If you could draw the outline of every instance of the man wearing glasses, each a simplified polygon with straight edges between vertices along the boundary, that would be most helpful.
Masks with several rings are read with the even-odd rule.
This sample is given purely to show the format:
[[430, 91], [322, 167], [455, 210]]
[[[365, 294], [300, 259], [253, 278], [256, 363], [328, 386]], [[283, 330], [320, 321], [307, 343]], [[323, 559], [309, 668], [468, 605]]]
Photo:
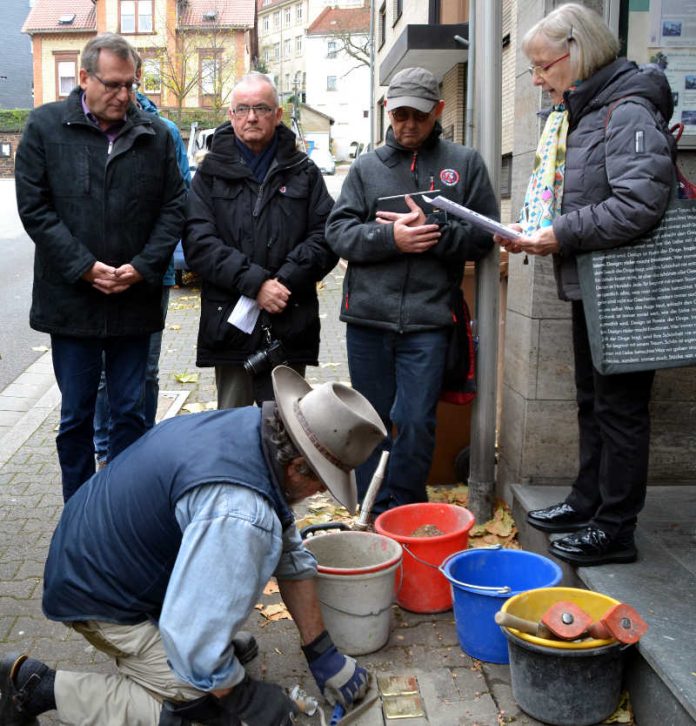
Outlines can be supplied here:
[[[441, 195], [489, 217], [498, 218], [497, 201], [481, 157], [473, 150], [441, 139], [442, 128], [439, 122], [444, 106], [437, 79], [427, 69], [417, 67], [402, 69], [392, 78], [385, 100], [390, 123], [385, 144], [373, 152], [361, 155], [352, 166], [327, 225], [327, 240], [332, 249], [349, 263], [345, 277], [340, 318], [347, 323], [347, 352], [352, 385], [373, 404], [391, 435], [383, 447], [391, 449], [387, 472], [373, 509], [375, 515], [397, 505], [427, 501], [426, 485], [435, 443], [436, 409], [441, 389], [453, 313], [449, 302], [461, 283], [465, 261], [481, 259], [492, 247], [491, 236], [458, 219], [434, 217], [432, 208], [417, 195], [403, 199], [403, 195], [421, 192]], [[381, 454], [380, 448], [356, 471], [359, 499], [363, 499]]]
[[316, 284], [336, 265], [337, 257], [325, 243], [324, 224], [333, 204], [319, 170], [306, 154], [296, 149], [296, 137], [281, 121], [283, 113], [273, 81], [261, 73], [251, 73], [240, 80], [233, 90], [229, 119], [214, 133], [211, 148], [196, 173], [189, 196], [184, 245], [187, 265], [202, 278], [201, 310], [197, 354], [197, 366], [215, 366], [218, 405], [220, 409], [252, 405], [273, 398], [270, 373], [274, 366], [285, 362], [303, 376], [306, 365], [318, 365], [320, 327]]
[[133, 48], [120, 36], [106, 32], [90, 41], [82, 51], [79, 85], [65, 101], [43, 105], [31, 113], [16, 158], [16, 187], [19, 213], [25, 228], [35, 244], [35, 271], [30, 323], [33, 328], [50, 334], [54, 369], [62, 400], [57, 446], [65, 501], [95, 472], [93, 437], [94, 408], [103, 355], [112, 413], [109, 459], [113, 458], [146, 431], [141, 408], [150, 335], [164, 327], [161, 306], [163, 274], [182, 230], [184, 214], [184, 187], [177, 164], [172, 136], [161, 122], [134, 106], [136, 57]]

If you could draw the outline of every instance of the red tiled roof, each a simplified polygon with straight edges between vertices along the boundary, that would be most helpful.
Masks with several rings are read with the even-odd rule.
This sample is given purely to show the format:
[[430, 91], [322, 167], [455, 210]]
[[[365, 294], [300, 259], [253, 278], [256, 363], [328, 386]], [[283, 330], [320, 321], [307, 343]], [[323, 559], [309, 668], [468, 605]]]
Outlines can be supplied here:
[[338, 8], [326, 7], [317, 17], [307, 30], [307, 35], [327, 35], [339, 33], [369, 33], [370, 15], [370, 7], [346, 8]]
[[[181, 8], [179, 16], [179, 26], [202, 28], [213, 26], [221, 27], [251, 28], [254, 26], [255, 0], [189, 0]], [[214, 20], [204, 20], [204, 14], [215, 11], [217, 14]]]
[[[47, 32], [75, 32], [96, 31], [96, 13], [95, 6], [91, 0], [37, 0], [29, 13], [22, 28], [22, 32], [28, 33]], [[75, 14], [74, 20], [69, 24], [57, 22], [63, 16], [68, 17]]]

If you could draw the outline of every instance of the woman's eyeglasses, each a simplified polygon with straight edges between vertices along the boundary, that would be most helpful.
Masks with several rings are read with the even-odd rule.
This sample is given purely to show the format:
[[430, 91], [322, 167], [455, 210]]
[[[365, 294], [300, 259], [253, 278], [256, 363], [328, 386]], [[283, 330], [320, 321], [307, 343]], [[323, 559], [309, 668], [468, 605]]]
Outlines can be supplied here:
[[568, 52], [556, 59], [546, 64], [542, 65], [536, 65], [528, 67], [528, 72], [532, 75], [543, 75], [547, 73], [553, 66], [566, 58], [570, 57], [570, 52]]

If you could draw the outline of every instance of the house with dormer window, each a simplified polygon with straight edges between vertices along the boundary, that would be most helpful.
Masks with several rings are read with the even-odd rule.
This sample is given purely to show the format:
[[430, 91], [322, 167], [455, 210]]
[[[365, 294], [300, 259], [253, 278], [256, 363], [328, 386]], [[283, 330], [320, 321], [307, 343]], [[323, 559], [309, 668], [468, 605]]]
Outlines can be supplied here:
[[78, 81], [79, 53], [91, 37], [107, 31], [120, 33], [137, 49], [143, 60], [142, 83], [141, 90], [159, 106], [167, 108], [222, 108], [227, 105], [234, 80], [250, 70], [250, 58], [256, 55], [254, 30], [255, 0], [36, 0], [21, 29], [31, 37], [33, 54], [34, 104], [39, 105], [66, 97]]

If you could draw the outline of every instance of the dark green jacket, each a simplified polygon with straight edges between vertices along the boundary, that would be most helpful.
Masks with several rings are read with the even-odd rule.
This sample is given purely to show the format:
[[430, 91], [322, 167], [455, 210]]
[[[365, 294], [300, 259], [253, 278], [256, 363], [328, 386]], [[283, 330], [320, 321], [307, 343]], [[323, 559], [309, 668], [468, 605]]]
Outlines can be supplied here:
[[[162, 122], [130, 104], [125, 125], [111, 147], [107, 137], [85, 117], [81, 103], [81, 90], [77, 87], [66, 100], [41, 106], [31, 113], [17, 152], [15, 173], [18, 208], [25, 229], [36, 245], [33, 292], [30, 322], [34, 329], [52, 334], [93, 337], [149, 334], [163, 328], [161, 307], [162, 277], [183, 228], [185, 195], [171, 135]], [[97, 261], [116, 266], [130, 263], [145, 279], [119, 294], [105, 295], [80, 278]]]

